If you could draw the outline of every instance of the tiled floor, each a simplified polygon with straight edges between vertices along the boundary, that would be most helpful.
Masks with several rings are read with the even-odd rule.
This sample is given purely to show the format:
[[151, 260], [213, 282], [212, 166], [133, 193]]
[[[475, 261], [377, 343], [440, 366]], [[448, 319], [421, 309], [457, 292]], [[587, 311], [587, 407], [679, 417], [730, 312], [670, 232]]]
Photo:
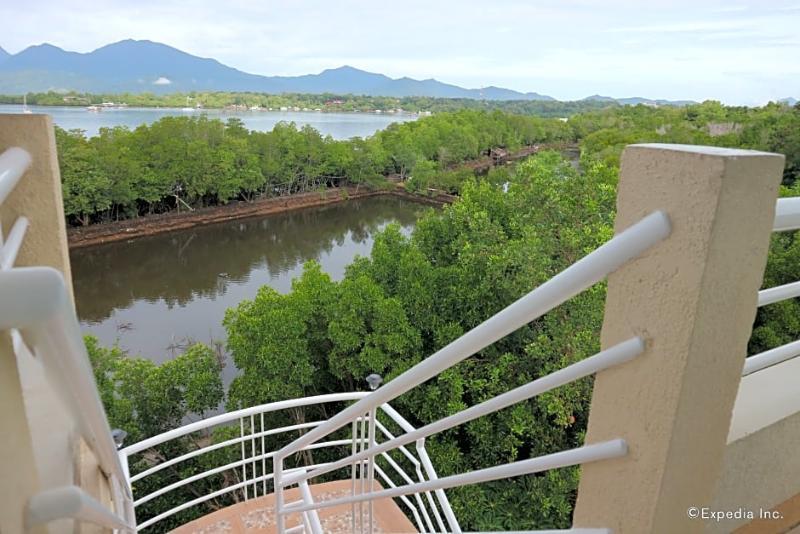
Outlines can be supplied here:
[[[275, 532], [274, 504], [274, 495], [270, 494], [265, 496], [239, 503], [204, 516], [174, 530], [174, 534], [231, 534], [248, 533], [271, 534]], [[373, 518], [373, 532], [385, 534], [418, 532], [413, 525], [391, 498], [374, 501]], [[319, 510], [319, 516], [324, 532], [334, 534], [352, 532], [352, 509], [350, 505]], [[316, 502], [349, 496], [351, 485], [349, 480], [324, 483], [310, 486]], [[295, 488], [285, 492], [285, 502], [292, 502], [300, 499], [299, 489]], [[301, 521], [300, 513], [287, 517], [286, 528], [298, 525]], [[367, 521], [367, 504], [363, 508], [363, 520]]]

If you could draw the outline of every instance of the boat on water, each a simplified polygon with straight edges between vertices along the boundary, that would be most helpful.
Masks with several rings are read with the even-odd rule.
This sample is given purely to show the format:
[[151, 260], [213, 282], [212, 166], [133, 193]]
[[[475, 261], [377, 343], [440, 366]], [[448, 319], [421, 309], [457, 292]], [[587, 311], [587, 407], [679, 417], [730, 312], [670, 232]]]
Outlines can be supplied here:
[[27, 103], [27, 95], [23, 95], [23, 104], [22, 113], [25, 114], [30, 114], [33, 112], [28, 108]]
[[195, 108], [191, 107], [189, 103], [190, 99], [190, 98], [188, 95], [186, 98], [186, 107], [182, 108], [182, 111], [185, 112], [194, 112], [195, 110]]
[[102, 108], [100, 106], [92, 105], [91, 105], [86, 108], [88, 112], [98, 112], [102, 111]]

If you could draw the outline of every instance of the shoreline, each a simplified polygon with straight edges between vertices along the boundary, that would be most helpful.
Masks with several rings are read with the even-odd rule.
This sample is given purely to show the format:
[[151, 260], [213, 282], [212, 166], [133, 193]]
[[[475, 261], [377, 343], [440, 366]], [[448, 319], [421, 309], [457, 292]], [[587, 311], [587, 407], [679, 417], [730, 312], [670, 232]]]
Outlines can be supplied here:
[[420, 203], [440, 206], [454, 202], [456, 197], [442, 193], [431, 197], [415, 195], [399, 188], [382, 190], [372, 190], [362, 187], [357, 193], [355, 187], [327, 189], [323, 192], [308, 192], [286, 196], [260, 199], [250, 202], [239, 201], [224, 205], [200, 208], [190, 212], [174, 212], [81, 227], [68, 227], [67, 234], [69, 249], [74, 249], [134, 239], [212, 224], [241, 219], [266, 216], [297, 210], [334, 204], [356, 199], [388, 195]]
[[[221, 222], [240, 219], [265, 216], [306, 208], [333, 204], [353, 199], [384, 195], [389, 195], [415, 202], [439, 206], [452, 203], [458, 196], [432, 190], [430, 195], [418, 195], [405, 191], [397, 175], [389, 175], [390, 185], [389, 189], [368, 189], [362, 186], [358, 192], [356, 187], [330, 188], [323, 192], [315, 191], [279, 197], [257, 199], [251, 202], [238, 201], [223, 205], [199, 208], [189, 212], [171, 212], [112, 222], [92, 224], [85, 227], [67, 227], [68, 248], [73, 249], [132, 239]], [[488, 172], [492, 167], [515, 162], [544, 150], [557, 150], [561, 151], [575, 147], [569, 144], [543, 144], [524, 147], [516, 152], [495, 157], [485, 156], [456, 166], [456, 168], [466, 168], [477, 174]]]

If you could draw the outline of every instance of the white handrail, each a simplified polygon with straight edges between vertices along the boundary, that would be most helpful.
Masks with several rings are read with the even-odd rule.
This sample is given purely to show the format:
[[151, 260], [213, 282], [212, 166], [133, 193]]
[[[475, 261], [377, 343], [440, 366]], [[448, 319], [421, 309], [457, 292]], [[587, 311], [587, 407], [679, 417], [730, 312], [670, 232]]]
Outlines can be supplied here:
[[128, 532], [136, 532], [134, 527], [112, 512], [79, 487], [75, 486], [66, 486], [43, 491], [31, 497], [28, 503], [26, 513], [26, 525], [30, 528], [61, 519], [74, 519], [78, 521], [92, 523], [99, 526]]
[[[443, 489], [436, 489], [435, 493], [451, 530], [455, 534], [461, 534], [461, 529]], [[424, 439], [417, 441], [417, 450], [423, 465], [428, 475], [430, 480], [438, 480], [438, 475], [436, 472], [424, 445]]]
[[771, 304], [792, 298], [800, 296], [800, 282], [794, 282], [759, 291], [758, 296], [758, 305], [759, 307]]
[[626, 442], [622, 439], [615, 439], [525, 460], [428, 481], [389, 489], [305, 505], [292, 505], [284, 508], [284, 513], [293, 513], [344, 505], [376, 499], [391, 498], [427, 491], [431, 491], [503, 479], [592, 462], [617, 458], [625, 456], [628, 450]]
[[[297, 407], [334, 402], [357, 400], [370, 394], [367, 392], [349, 392], [343, 393], [328, 394], [274, 402], [225, 413], [186, 425], [141, 441], [124, 448], [120, 451], [129, 456], [160, 444], [187, 434], [234, 421], [246, 417], [264, 412], [272, 412]], [[245, 439], [252, 437], [247, 435]]]
[[[424, 468], [429, 479], [436, 480], [438, 476], [429, 457], [424, 445], [424, 438], [416, 441], [416, 449], [421, 461], [417, 461], [408, 451], [405, 446], [400, 446], [398, 449], [411, 460], [415, 467], [421, 480], [420, 466]], [[435, 493], [452, 533], [461, 534], [461, 528], [453, 512], [448, 498], [443, 490], [436, 490]], [[380, 408], [406, 432], [413, 431], [416, 429], [401, 414], [388, 404], [384, 404]], [[376, 424], [383, 434], [391, 440], [395, 438], [382, 423], [376, 420]]]
[[[413, 480], [389, 454], [385, 452], [380, 454], [398, 474], [408, 483], [413, 483]], [[423, 480], [421, 470], [421, 462], [415, 458], [405, 446], [402, 446], [397, 448], [412, 464], [421, 480]], [[432, 532], [434, 530], [430, 519], [427, 513], [427, 510], [419, 494], [414, 496], [422, 512], [427, 525]], [[378, 430], [388, 439], [393, 439], [396, 437], [376, 418], [375, 423]], [[385, 411], [389, 404], [384, 404], [380, 408]], [[449, 507], [449, 501], [446, 506]]]
[[9, 269], [13, 266], [22, 243], [29, 224], [28, 218], [22, 216], [17, 218], [9, 233], [4, 243], [2, 240], [2, 235], [0, 235], [0, 270], [5, 270]]
[[[202, 448], [197, 449], [176, 457], [159, 463], [154, 466], [131, 477], [130, 481], [133, 482], [146, 477], [165, 468], [197, 456], [222, 448], [236, 444], [251, 438], [250, 434], [210, 445]], [[253, 435], [257, 438], [301, 429], [310, 428], [321, 423], [321, 421], [305, 423], [281, 427], [260, 432]], [[121, 452], [124, 454], [124, 448]]]
[[778, 232], [788, 231], [800, 229], [800, 197], [791, 197], [787, 198], [779, 198], [776, 203], [775, 217], [773, 227], [773, 231]]
[[4, 151], [0, 156], [0, 204], [2, 204], [17, 184], [22, 176], [32, 163], [32, 159], [30, 155], [26, 150], [16, 147], [12, 147]]
[[[387, 462], [407, 484], [412, 484], [415, 482], [410, 477], [400, 466], [387, 452], [381, 453], [381, 455]], [[414, 494], [414, 497], [418, 504], [422, 513], [426, 523], [432, 532], [434, 529], [426, 508], [419, 494]], [[436, 508], [432, 506], [429, 499], [429, 503], [435, 516], [439, 516]], [[441, 524], [441, 518], [437, 522]], [[429, 497], [429, 493], [425, 495]], [[441, 528], [443, 531], [443, 525]]]
[[[273, 479], [274, 475], [272, 472], [264, 475], [235, 484], [236, 485], [227, 486], [216, 491], [199, 497], [179, 505], [158, 515], [153, 517], [142, 523], [137, 525], [137, 529], [140, 531], [174, 514], [225, 494], [241, 489], [246, 486], [255, 483]], [[324, 465], [326, 464], [322, 463], [304, 467], [309, 469]], [[286, 471], [293, 472], [294, 468]]]
[[[407, 496], [399, 496], [400, 500], [409, 508], [414, 518], [417, 525], [418, 530], [424, 531], [419, 513], [416, 508], [410, 501]], [[383, 470], [379, 465], [375, 465], [376, 473], [386, 482], [386, 484], [393, 488], [397, 486], [391, 479]]]
[[[0, 307], [0, 330], [19, 329], [25, 342], [32, 342], [32, 350], [42, 362], [50, 383], [75, 416], [79, 431], [98, 457], [100, 468], [108, 475], [115, 475], [118, 480], [126, 480], [95, 383], [93, 374], [81, 333], [62, 274], [53, 268], [45, 267], [27, 267], [0, 271], [0, 302], [14, 302], [14, 306]], [[131, 498], [130, 488], [125, 484], [126, 497]]]
[[[259, 460], [271, 458], [276, 452], [271, 452], [245, 458], [214, 468], [205, 471], [177, 481], [169, 485], [162, 487], [155, 491], [135, 501], [133, 506], [138, 506], [184, 485], [189, 484], [216, 474], [242, 466]], [[343, 439], [326, 442], [322, 442], [309, 445], [303, 450], [314, 450], [345, 445], [349, 445], [352, 440], [348, 439]]]
[[746, 358], [743, 369], [742, 375], [745, 376], [769, 367], [800, 356], [800, 340], [798, 340], [758, 354]]
[[341, 468], [368, 457], [435, 434], [541, 394], [563, 385], [632, 359], [644, 352], [645, 344], [641, 338], [635, 337], [611, 347], [594, 355], [500, 395], [388, 441], [384, 442], [369, 450], [332, 462], [326, 467], [299, 473], [294, 476], [288, 476], [281, 482], [285, 486]]
[[668, 216], [664, 212], [657, 211], [647, 216], [600, 247], [473, 329], [364, 398], [345, 409], [321, 425], [284, 447], [276, 457], [279, 461], [307, 445], [344, 426], [355, 418], [393, 399], [513, 332], [600, 281], [626, 263], [637, 257], [670, 234], [671, 228]]

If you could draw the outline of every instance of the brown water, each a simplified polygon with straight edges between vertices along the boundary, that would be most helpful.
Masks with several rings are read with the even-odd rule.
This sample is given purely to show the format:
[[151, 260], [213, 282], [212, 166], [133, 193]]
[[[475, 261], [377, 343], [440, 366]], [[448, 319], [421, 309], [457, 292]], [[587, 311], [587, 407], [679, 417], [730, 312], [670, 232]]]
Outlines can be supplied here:
[[[130, 352], [160, 362], [178, 353], [190, 341], [209, 343], [215, 340], [224, 341], [225, 333], [221, 324], [226, 309], [254, 296], [258, 288], [266, 284], [281, 292], [289, 292], [292, 278], [299, 275], [305, 262], [316, 259], [334, 279], [341, 279], [346, 266], [358, 255], [369, 256], [376, 233], [391, 222], [398, 222], [408, 234], [420, 215], [429, 207], [397, 198], [382, 196], [348, 201], [330, 206], [300, 210], [261, 218], [235, 221], [71, 251], [73, 280], [79, 318], [84, 331], [96, 335], [105, 346], [116, 343]], [[229, 364], [225, 373], [227, 382], [236, 372]]]

